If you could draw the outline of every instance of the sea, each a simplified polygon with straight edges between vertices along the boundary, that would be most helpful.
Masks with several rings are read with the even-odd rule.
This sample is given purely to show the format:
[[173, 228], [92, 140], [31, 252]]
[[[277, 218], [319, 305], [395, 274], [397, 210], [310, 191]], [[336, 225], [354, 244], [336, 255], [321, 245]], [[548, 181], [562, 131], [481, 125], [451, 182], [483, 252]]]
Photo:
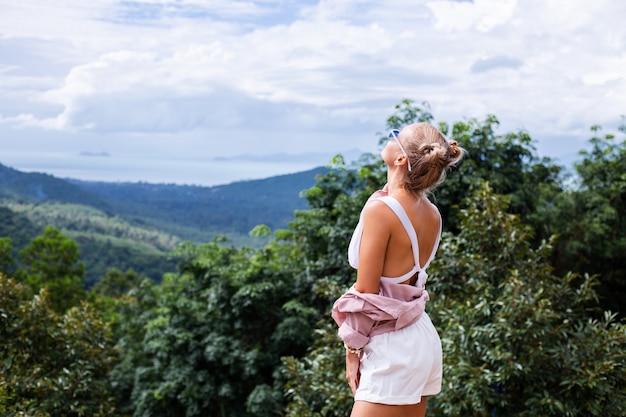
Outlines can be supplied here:
[[[244, 155], [225, 158], [217, 158], [205, 160], [184, 158], [124, 156], [112, 155], [105, 153], [83, 153], [76, 155], [61, 153], [14, 152], [0, 155], [0, 163], [23, 172], [35, 172], [48, 174], [61, 179], [76, 179], [88, 181], [119, 182], [139, 182], [169, 184], [211, 186], [228, 184], [239, 181], [259, 179], [305, 171], [322, 166], [327, 166], [335, 155], [318, 153], [292, 155], [280, 154], [261, 156]], [[349, 164], [363, 153], [354, 149], [341, 153]]]

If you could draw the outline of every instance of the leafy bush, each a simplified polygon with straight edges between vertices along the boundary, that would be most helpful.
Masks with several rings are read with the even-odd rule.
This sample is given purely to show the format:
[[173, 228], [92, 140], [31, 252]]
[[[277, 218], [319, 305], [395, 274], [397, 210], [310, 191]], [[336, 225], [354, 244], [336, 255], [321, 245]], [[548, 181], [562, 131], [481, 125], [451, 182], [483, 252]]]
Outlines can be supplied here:
[[19, 270], [16, 274], [23, 278], [32, 288], [36, 292], [45, 287], [49, 292], [51, 306], [57, 311], [62, 312], [71, 307], [79, 304], [80, 300], [84, 298], [84, 265], [80, 260], [80, 253], [76, 242], [68, 238], [57, 229], [51, 226], [47, 226], [42, 235], [35, 238], [19, 252], [21, 261], [25, 266], [24, 270]]
[[596, 278], [569, 273], [562, 277], [555, 276], [549, 263], [551, 241], [534, 250], [530, 246], [531, 235], [516, 215], [506, 214], [508, 199], [492, 194], [486, 185], [469, 201], [468, 208], [461, 211], [461, 232], [456, 236], [446, 235], [439, 256], [431, 271], [433, 300], [430, 309], [433, 320], [440, 330], [444, 347], [444, 387], [442, 393], [433, 399], [431, 413], [435, 415], [485, 416], [494, 413], [499, 416], [622, 416], [626, 411], [626, 330], [622, 324], [615, 323], [612, 313], [604, 312], [600, 321], [589, 318], [597, 311]]
[[51, 309], [49, 295], [46, 289], [34, 297], [30, 297], [30, 289], [14, 280], [0, 275], [0, 353], [0, 416], [65, 416], [69, 417], [88, 416], [116, 416], [114, 401], [108, 381], [108, 372], [116, 358], [108, 328], [93, 309], [85, 304], [60, 314]]
[[143, 303], [151, 299], [151, 305], [145, 304], [138, 311], [130, 303], [120, 314], [119, 321], [133, 323], [129, 332], [121, 335], [119, 344], [124, 354], [124, 362], [112, 372], [113, 384], [129, 397], [122, 398], [125, 409], [137, 416], [272, 416], [281, 410], [283, 405], [280, 376], [272, 374], [280, 363], [281, 355], [303, 355], [312, 340], [312, 312], [300, 302], [298, 278], [278, 254], [286, 248], [280, 245], [271, 245], [258, 251], [224, 246], [213, 243], [202, 245], [184, 244], [178, 249], [179, 273], [166, 275], [161, 285], [128, 292]]

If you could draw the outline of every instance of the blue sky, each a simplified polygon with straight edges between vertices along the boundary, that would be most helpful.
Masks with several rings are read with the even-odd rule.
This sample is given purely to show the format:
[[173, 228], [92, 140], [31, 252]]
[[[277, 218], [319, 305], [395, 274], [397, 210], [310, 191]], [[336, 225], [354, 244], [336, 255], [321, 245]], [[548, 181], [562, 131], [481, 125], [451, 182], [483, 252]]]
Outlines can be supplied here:
[[[377, 133], [383, 130], [395, 104], [405, 98], [429, 102], [437, 120], [450, 122], [494, 113], [501, 121], [501, 133], [525, 128], [537, 142], [539, 153], [570, 163], [587, 142], [590, 125], [601, 124], [607, 132], [615, 129], [626, 109], [626, 2], [611, 0], [477, 0], [473, 1], [423, 0], [297, 0], [149, 0], [127, 1], [99, 0], [0, 0], [0, 163], [22, 170], [47, 172], [57, 176], [112, 181], [178, 182], [210, 185], [301, 170], [324, 163], [330, 155], [354, 150], [378, 152]], [[215, 160], [246, 155], [283, 155], [264, 164], [243, 158]], [[295, 155], [316, 152], [308, 160]]]

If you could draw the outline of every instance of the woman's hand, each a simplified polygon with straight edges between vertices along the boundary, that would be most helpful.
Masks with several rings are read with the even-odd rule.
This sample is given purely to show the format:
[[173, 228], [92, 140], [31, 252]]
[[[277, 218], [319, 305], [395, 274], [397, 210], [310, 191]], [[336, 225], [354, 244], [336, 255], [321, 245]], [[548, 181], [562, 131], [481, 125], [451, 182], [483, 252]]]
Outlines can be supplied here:
[[358, 354], [352, 353], [346, 350], [346, 377], [352, 391], [353, 395], [355, 394], [359, 384], [360, 376], [359, 368], [360, 366], [360, 357]]

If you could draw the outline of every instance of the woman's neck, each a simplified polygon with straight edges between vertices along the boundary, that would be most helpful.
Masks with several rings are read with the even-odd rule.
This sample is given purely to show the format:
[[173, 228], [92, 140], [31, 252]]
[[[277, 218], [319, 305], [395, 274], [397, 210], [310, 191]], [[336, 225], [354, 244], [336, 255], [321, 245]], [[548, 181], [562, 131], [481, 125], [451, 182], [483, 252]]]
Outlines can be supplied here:
[[388, 171], [387, 180], [388, 180], [386, 188], [388, 195], [392, 196], [398, 199], [409, 199], [417, 203], [424, 195], [416, 195], [405, 188], [404, 179], [399, 172], [395, 171], [395, 172]]
[[400, 172], [396, 170], [389, 168], [387, 174], [387, 190], [388, 194], [394, 196], [406, 193], [407, 191], [404, 186], [404, 178]]
[[389, 195], [395, 196], [400, 194], [404, 194], [407, 192], [406, 189], [399, 184], [395, 183], [388, 183], [387, 187], [387, 191]]

